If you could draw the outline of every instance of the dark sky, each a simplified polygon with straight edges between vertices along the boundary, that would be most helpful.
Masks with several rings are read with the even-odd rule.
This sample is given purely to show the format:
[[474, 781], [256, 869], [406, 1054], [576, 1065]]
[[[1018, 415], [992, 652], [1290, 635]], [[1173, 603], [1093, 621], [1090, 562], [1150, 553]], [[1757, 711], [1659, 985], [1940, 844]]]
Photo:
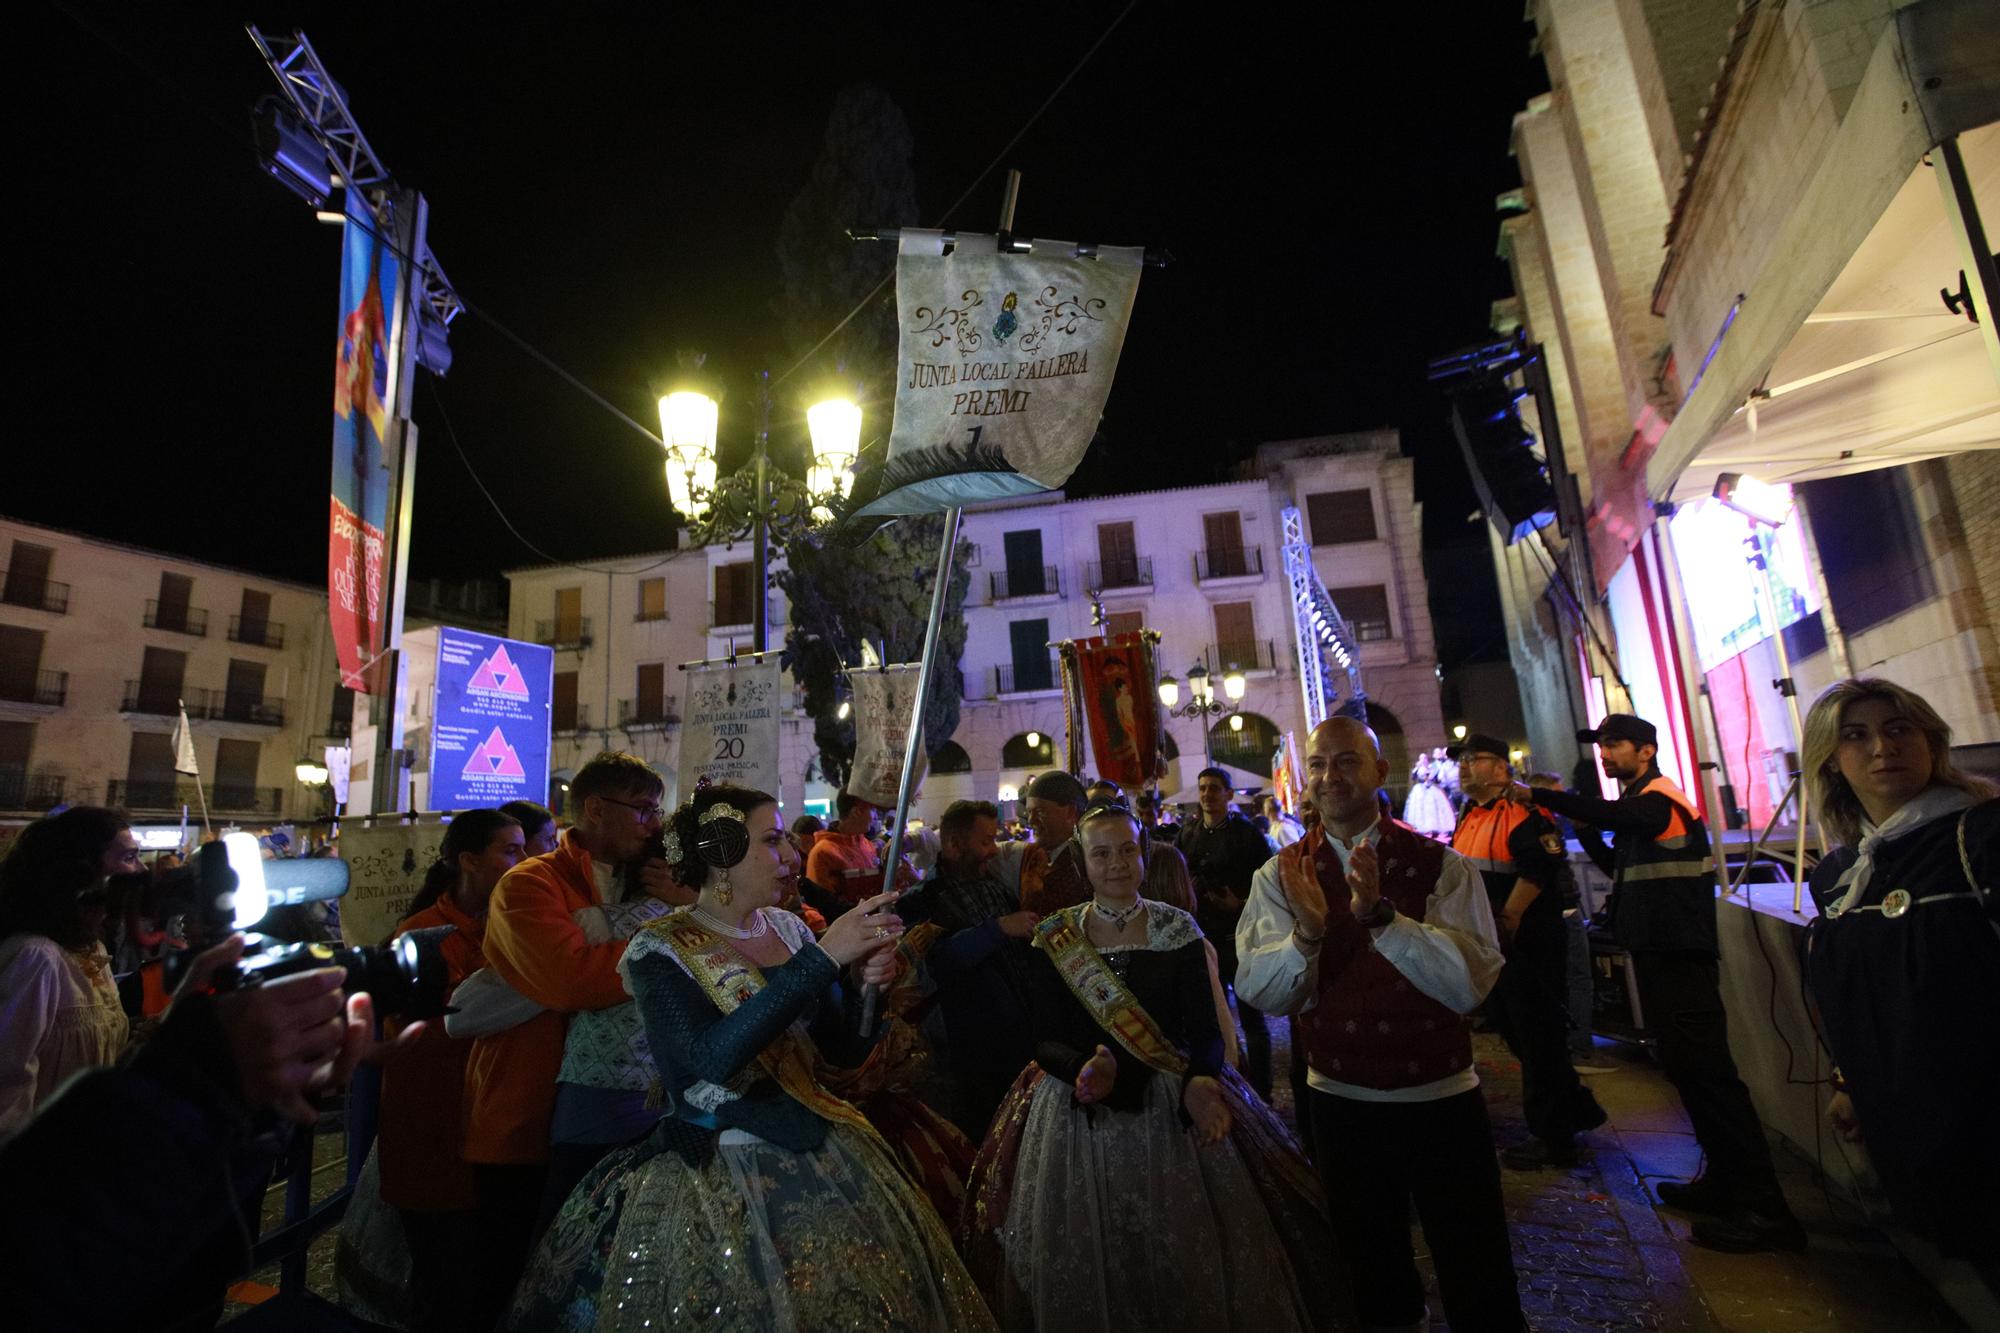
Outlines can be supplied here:
[[[787, 364], [773, 311], [779, 220], [812, 167], [836, 91], [864, 79], [887, 89], [911, 122], [920, 214], [934, 222], [1125, 6], [940, 11], [935, 21], [894, 7], [766, 6], [564, 6], [561, 19], [476, 20], [461, 6], [133, 6], [30, 2], [10, 20], [16, 240], [18, 393], [2, 512], [313, 581], [323, 571], [338, 233], [256, 169], [247, 110], [274, 86], [240, 24], [307, 31], [387, 166], [431, 201], [431, 246], [464, 295], [644, 423], [681, 347], [707, 348], [712, 370], [746, 389], [756, 368]], [[1494, 195], [1517, 181], [1506, 147], [1510, 114], [1545, 83], [1514, 5], [1331, 7], [1278, 22], [1217, 24], [1214, 8], [1140, 3], [1006, 160], [1025, 174], [1017, 231], [1170, 247], [1179, 263], [1144, 277], [1101, 442], [1076, 479], [1084, 491], [1209, 480], [1258, 440], [1394, 424], [1405, 428], [1436, 515], [1472, 507], [1422, 377], [1425, 358], [1479, 338], [1508, 278], [1494, 256]], [[541, 548], [566, 559], [666, 544], [669, 521], [657, 449], [471, 317], [454, 325], [454, 370], [437, 388], [461, 444], [516, 525]], [[468, 577], [535, 560], [475, 493], [422, 383], [414, 572]], [[1002, 183], [996, 170], [953, 222], [990, 230]]]

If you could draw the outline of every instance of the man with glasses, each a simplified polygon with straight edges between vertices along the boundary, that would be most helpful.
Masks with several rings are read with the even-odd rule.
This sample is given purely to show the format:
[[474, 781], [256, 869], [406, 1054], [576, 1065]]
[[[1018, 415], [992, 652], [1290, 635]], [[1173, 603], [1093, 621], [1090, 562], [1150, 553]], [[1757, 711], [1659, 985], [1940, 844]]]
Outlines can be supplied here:
[[477, 1192], [476, 1247], [483, 1273], [468, 1288], [490, 1298], [491, 1309], [473, 1310], [466, 1326], [491, 1327], [500, 1318], [529, 1253], [544, 1195], [574, 1168], [574, 1161], [558, 1162], [552, 1176], [552, 1129], [557, 1107], [557, 1086], [570, 1014], [622, 1004], [629, 999], [618, 971], [626, 940], [589, 944], [575, 913], [618, 898], [617, 872], [640, 858], [663, 822], [663, 781], [643, 760], [629, 754], [608, 751], [587, 762], [571, 781], [568, 806], [573, 821], [552, 853], [520, 863], [501, 879], [490, 900], [484, 940], [485, 962], [512, 987], [543, 1010], [515, 1027], [475, 1040], [467, 1069], [465, 1158], [473, 1166]]

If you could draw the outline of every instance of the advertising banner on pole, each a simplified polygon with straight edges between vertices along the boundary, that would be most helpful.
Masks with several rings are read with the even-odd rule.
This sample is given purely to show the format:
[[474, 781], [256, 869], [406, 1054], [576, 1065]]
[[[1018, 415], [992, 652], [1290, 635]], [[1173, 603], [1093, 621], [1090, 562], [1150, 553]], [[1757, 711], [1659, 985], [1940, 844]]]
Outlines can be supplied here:
[[340, 929], [343, 942], [350, 946], [381, 944], [408, 913], [409, 904], [421, 887], [429, 869], [438, 857], [445, 832], [442, 824], [383, 823], [365, 827], [358, 821], [345, 823], [339, 837], [339, 854], [349, 867], [349, 887], [339, 904]]
[[958, 235], [952, 253], [945, 254], [943, 232], [902, 230], [896, 278], [900, 341], [895, 416], [885, 466], [868, 486], [873, 496], [856, 510], [862, 516], [914, 514], [1059, 487], [1066, 482], [1095, 436], [1129, 323], [1144, 256], [1143, 247], [1098, 247], [1094, 258], [1077, 257], [1074, 243], [1038, 240], [1028, 254], [1001, 254], [995, 236]]
[[705, 775], [712, 783], [728, 783], [775, 794], [779, 792], [779, 711], [780, 669], [775, 659], [764, 661], [691, 670], [687, 674], [680, 741], [679, 790], [684, 798], [692, 794], [697, 780]]
[[1109, 637], [1085, 639], [1062, 645], [1062, 655], [1068, 687], [1084, 721], [1097, 774], [1128, 789], [1136, 789], [1156, 778], [1160, 729], [1157, 697], [1151, 683], [1158, 678], [1152, 646], [1158, 636], [1142, 631]]
[[438, 638], [430, 767], [429, 807], [442, 811], [496, 806], [522, 798], [540, 803], [548, 800], [553, 648], [440, 626]]
[[337, 338], [328, 568], [329, 614], [342, 685], [361, 693], [381, 692], [381, 674], [373, 669], [385, 650], [385, 546], [390, 518], [388, 503], [398, 477], [399, 453], [395, 435], [397, 379], [395, 352], [406, 272], [361, 191], [348, 191]]
[[[852, 671], [850, 677], [857, 744], [846, 791], [876, 806], [892, 810], [897, 807], [907, 741], [913, 713], [920, 665], [915, 663]], [[915, 782], [921, 782], [925, 762], [923, 748], [919, 746]]]

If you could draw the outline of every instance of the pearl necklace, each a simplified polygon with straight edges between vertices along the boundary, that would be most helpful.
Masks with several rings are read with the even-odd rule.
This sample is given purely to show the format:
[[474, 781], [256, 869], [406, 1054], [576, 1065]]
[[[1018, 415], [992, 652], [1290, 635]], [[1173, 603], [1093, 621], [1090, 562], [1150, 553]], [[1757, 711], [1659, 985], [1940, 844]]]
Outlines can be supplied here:
[[1136, 900], [1130, 907], [1123, 909], [1112, 909], [1105, 906], [1093, 897], [1090, 906], [1091, 910], [1121, 934], [1130, 922], [1141, 912], [1145, 905], [1144, 899]]
[[732, 926], [710, 914], [704, 907], [697, 905], [690, 909], [689, 914], [715, 933], [737, 940], [749, 940], [766, 934], [771, 928], [761, 910], [753, 912], [756, 923], [753, 927], [745, 928]]

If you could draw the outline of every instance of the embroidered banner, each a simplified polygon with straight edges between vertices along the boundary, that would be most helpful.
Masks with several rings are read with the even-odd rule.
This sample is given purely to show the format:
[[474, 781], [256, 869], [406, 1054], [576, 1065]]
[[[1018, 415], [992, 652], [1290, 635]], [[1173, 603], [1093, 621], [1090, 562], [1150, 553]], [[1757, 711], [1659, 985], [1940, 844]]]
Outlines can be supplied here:
[[[897, 807], [906, 744], [913, 715], [919, 666], [915, 663], [878, 668], [857, 669], [850, 673], [857, 744], [846, 790], [876, 806], [893, 810]], [[917, 781], [921, 781], [926, 757], [919, 745]]]
[[1072, 242], [1037, 241], [1031, 254], [1000, 254], [995, 236], [961, 235], [948, 255], [939, 231], [902, 230], [896, 280], [900, 335], [897, 396], [886, 464], [864, 487], [873, 497], [856, 512], [877, 517], [938, 511], [963, 504], [1060, 487], [1067, 481], [1096, 433], [1128, 326], [1143, 259], [1142, 247], [1099, 247], [1096, 258], [1077, 258]]
[[704, 776], [717, 783], [729, 783], [776, 795], [779, 791], [779, 667], [774, 657], [760, 662], [689, 670], [686, 681], [678, 772], [680, 794], [691, 794], [699, 777]]
[[1106, 638], [1092, 638], [1064, 644], [1061, 652], [1068, 685], [1081, 708], [1096, 774], [1133, 791], [1154, 780], [1158, 773], [1159, 716], [1157, 695], [1152, 685], [1158, 678], [1153, 649], [1158, 634], [1142, 630]]

